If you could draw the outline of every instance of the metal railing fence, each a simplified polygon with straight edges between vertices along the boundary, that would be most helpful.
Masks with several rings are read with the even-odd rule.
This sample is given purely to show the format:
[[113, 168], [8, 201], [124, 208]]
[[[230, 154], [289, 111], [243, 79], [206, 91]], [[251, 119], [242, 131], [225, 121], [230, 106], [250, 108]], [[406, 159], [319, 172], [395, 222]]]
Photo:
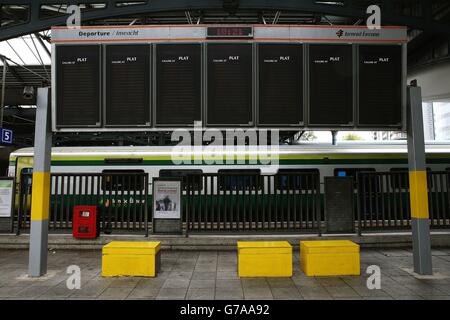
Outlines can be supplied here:
[[[407, 171], [398, 171], [394, 172], [360, 172], [357, 176], [357, 203], [358, 223], [360, 232], [367, 230], [394, 230], [409, 229], [411, 225], [411, 215], [409, 185], [409, 175]], [[430, 226], [433, 228], [446, 228], [450, 227], [450, 171], [436, 172], [428, 171], [427, 175], [429, 211], [430, 217]]]

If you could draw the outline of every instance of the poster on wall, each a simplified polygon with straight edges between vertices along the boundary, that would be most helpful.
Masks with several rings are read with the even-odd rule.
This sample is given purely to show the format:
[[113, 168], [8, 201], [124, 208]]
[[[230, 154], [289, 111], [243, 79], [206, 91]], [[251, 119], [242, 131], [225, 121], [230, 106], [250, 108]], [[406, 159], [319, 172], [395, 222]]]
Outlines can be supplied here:
[[11, 217], [12, 208], [13, 204], [14, 182], [14, 179], [10, 178], [2, 178], [4, 179], [0, 179], [0, 217]]
[[153, 186], [153, 197], [154, 219], [181, 219], [181, 181], [171, 181], [155, 180]]

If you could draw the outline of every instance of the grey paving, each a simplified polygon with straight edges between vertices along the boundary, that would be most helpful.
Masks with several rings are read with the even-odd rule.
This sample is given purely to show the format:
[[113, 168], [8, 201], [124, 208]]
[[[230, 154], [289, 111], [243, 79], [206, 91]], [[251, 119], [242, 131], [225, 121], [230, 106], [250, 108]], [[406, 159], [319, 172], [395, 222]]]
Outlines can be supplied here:
[[[49, 255], [48, 274], [41, 278], [31, 278], [27, 277], [28, 255], [27, 250], [0, 250], [0, 300], [15, 299], [89, 300], [95, 299], [120, 300], [124, 299], [151, 300], [155, 299], [224, 300], [248, 299], [321, 300], [446, 300], [450, 300], [450, 249], [443, 248], [433, 251], [433, 261], [437, 277], [422, 279], [416, 278], [408, 272], [412, 265], [411, 249], [369, 249], [361, 251], [361, 276], [349, 277], [308, 277], [300, 270], [298, 252], [294, 252], [293, 276], [289, 278], [239, 278], [237, 271], [237, 254], [232, 251], [162, 251], [162, 269], [156, 278], [133, 277], [105, 278], [101, 277], [101, 252], [96, 250], [64, 251], [52, 251]], [[73, 263], [81, 267], [81, 289], [68, 290], [66, 282], [69, 276], [66, 272], [67, 267]], [[368, 275], [365, 270], [371, 265], [378, 265], [381, 269], [381, 289], [370, 290], [367, 286]]]
[[289, 300], [302, 300], [303, 298], [298, 289], [299, 288], [293, 287], [279, 287], [271, 288], [271, 291], [274, 299]]
[[215, 287], [213, 286], [214, 287], [200, 288], [196, 288], [190, 287], [187, 292], [186, 299], [193, 300], [214, 300], [215, 294]]
[[222, 288], [224, 287], [218, 288], [216, 286], [215, 299], [218, 300], [242, 300], [243, 298], [243, 291], [241, 287], [235, 288]]

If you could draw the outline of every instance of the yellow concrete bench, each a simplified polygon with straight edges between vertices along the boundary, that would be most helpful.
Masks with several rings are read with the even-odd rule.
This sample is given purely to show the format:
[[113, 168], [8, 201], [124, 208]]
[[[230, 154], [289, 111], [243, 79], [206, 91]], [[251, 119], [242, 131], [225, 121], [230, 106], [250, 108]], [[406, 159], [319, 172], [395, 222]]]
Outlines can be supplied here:
[[160, 269], [160, 242], [129, 242], [113, 241], [103, 247], [102, 252], [102, 276], [108, 277], [117, 276], [136, 276], [155, 277]]
[[238, 241], [238, 271], [239, 277], [292, 277], [292, 247], [287, 241], [278, 241], [268, 242], [264, 241], [252, 242], [246, 242]]
[[359, 245], [347, 240], [327, 240], [325, 241], [300, 241], [300, 263], [302, 271], [308, 276], [335, 276], [356, 275], [360, 275], [360, 250]]

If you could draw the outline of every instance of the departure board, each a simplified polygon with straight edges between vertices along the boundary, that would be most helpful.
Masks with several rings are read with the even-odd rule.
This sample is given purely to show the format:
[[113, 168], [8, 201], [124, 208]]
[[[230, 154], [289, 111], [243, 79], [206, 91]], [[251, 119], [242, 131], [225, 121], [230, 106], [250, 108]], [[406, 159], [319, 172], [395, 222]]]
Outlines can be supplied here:
[[100, 57], [101, 47], [98, 45], [66, 45], [57, 47], [56, 52], [56, 127], [87, 127], [100, 125], [101, 81]]
[[309, 126], [324, 126], [337, 127], [353, 124], [353, 90], [352, 45], [324, 45], [310, 45], [309, 52], [309, 68], [310, 90]]
[[401, 126], [402, 122], [402, 47], [399, 45], [364, 45], [359, 47], [359, 125], [364, 126], [374, 126], [378, 127], [395, 126]]
[[141, 126], [150, 125], [150, 45], [112, 45], [106, 47], [106, 126]]
[[201, 68], [201, 44], [158, 44], [156, 50], [156, 125], [168, 126], [171, 125], [194, 126], [194, 122], [202, 120], [201, 111], [201, 89], [202, 85]]
[[252, 44], [247, 44], [230, 43], [228, 44], [207, 44], [207, 51], [207, 124], [224, 126], [228, 125], [235, 126], [253, 125], [252, 108], [253, 103], [252, 94], [253, 90], [252, 63]]
[[303, 119], [303, 47], [299, 44], [260, 44], [258, 47], [259, 83], [258, 122], [261, 125], [275, 125], [279, 126], [292, 125], [298, 125], [302, 123]]

